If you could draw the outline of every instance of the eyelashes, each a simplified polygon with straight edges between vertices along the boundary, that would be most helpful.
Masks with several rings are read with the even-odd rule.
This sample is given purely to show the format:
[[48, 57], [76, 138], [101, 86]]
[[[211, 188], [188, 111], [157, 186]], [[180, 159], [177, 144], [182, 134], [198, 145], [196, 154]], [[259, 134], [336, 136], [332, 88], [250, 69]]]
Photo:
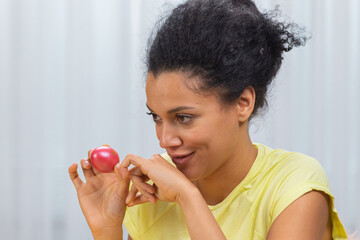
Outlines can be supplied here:
[[146, 112], [146, 114], [152, 116], [154, 122], [158, 121], [158, 117], [155, 113], [151, 112]]
[[[193, 121], [194, 117], [194, 116], [189, 115], [185, 114], [176, 114], [175, 116], [175, 120], [177, 123], [184, 124], [189, 124]], [[154, 122], [156, 123], [161, 121], [161, 118], [156, 114], [152, 112], [146, 112], [147, 115], [152, 116]]]
[[180, 114], [178, 115], [176, 115], [176, 117], [177, 121], [183, 124], [187, 124], [191, 123], [191, 122], [193, 119], [193, 117], [188, 115]]

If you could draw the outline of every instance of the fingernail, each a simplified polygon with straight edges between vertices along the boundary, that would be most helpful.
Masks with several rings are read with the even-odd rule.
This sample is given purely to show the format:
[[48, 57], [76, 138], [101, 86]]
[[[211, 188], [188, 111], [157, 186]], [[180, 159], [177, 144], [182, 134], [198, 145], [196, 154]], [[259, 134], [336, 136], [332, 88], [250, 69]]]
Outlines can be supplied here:
[[83, 164], [85, 168], [86, 167], [89, 166], [90, 162], [89, 164], [89, 160], [84, 160]]
[[121, 167], [120, 163], [117, 163], [116, 166], [117, 169], [120, 170], [120, 165]]
[[115, 168], [118, 174], [122, 177], [123, 177], [121, 173], [121, 169], [120, 164], [119, 162], [118, 164], [116, 164]]
[[126, 201], [125, 200], [126, 204], [128, 204], [130, 203], [130, 196], [127, 196]]

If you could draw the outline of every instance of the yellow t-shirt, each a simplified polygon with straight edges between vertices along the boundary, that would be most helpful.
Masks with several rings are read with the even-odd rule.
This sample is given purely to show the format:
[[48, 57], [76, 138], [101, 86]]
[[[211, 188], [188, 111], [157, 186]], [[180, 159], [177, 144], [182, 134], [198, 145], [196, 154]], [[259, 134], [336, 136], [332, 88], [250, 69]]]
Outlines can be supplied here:
[[[220, 203], [209, 207], [227, 239], [265, 239], [272, 223], [283, 210], [298, 198], [309, 191], [316, 190], [321, 191], [330, 196], [330, 205], [333, 230], [333, 239], [347, 239], [345, 231], [340, 221], [334, 205], [334, 198], [330, 190], [327, 177], [321, 165], [314, 159], [303, 154], [270, 148], [260, 144], [254, 144], [258, 149], [258, 155], [246, 178]], [[178, 204], [159, 201], [155, 204], [147, 203], [128, 208], [124, 220], [124, 224], [129, 234], [134, 240], [141, 239], [149, 240], [172, 239], [190, 239], [182, 211]], [[162, 154], [166, 159], [171, 161], [167, 154]]]

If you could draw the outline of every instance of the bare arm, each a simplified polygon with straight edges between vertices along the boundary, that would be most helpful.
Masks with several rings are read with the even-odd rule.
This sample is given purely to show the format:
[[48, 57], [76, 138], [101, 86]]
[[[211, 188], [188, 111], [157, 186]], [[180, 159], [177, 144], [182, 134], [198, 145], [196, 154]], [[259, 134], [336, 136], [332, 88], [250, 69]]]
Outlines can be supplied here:
[[179, 197], [178, 203], [182, 209], [184, 214], [186, 223], [191, 239], [198, 239], [217, 240], [226, 239], [226, 238], [217, 222], [208, 207], [206, 202], [197, 188], [193, 185], [192, 187], [189, 187], [189, 191]]
[[298, 240], [307, 239], [311, 240], [328, 239], [332, 239], [331, 234], [331, 223], [329, 215], [329, 208], [327, 195], [321, 192], [315, 191], [311, 191], [295, 201], [280, 214], [273, 223], [268, 233], [267, 240], [275, 240], [289, 239]]

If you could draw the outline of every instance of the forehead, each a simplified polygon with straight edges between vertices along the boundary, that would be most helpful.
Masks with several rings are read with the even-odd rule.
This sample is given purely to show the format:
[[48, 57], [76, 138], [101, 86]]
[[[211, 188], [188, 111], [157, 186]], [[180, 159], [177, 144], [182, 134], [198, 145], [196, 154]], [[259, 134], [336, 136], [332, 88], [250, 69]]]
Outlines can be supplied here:
[[213, 94], [196, 91], [197, 85], [196, 87], [197, 80], [188, 77], [185, 73], [181, 72], [163, 72], [155, 77], [152, 73], [149, 73], [147, 77], [146, 86], [147, 103], [150, 108], [154, 110], [161, 107], [164, 108], [172, 108], [177, 107], [182, 105], [199, 106], [210, 105], [208, 104], [215, 105], [213, 104], [219, 105], [217, 99], [214, 94]]

